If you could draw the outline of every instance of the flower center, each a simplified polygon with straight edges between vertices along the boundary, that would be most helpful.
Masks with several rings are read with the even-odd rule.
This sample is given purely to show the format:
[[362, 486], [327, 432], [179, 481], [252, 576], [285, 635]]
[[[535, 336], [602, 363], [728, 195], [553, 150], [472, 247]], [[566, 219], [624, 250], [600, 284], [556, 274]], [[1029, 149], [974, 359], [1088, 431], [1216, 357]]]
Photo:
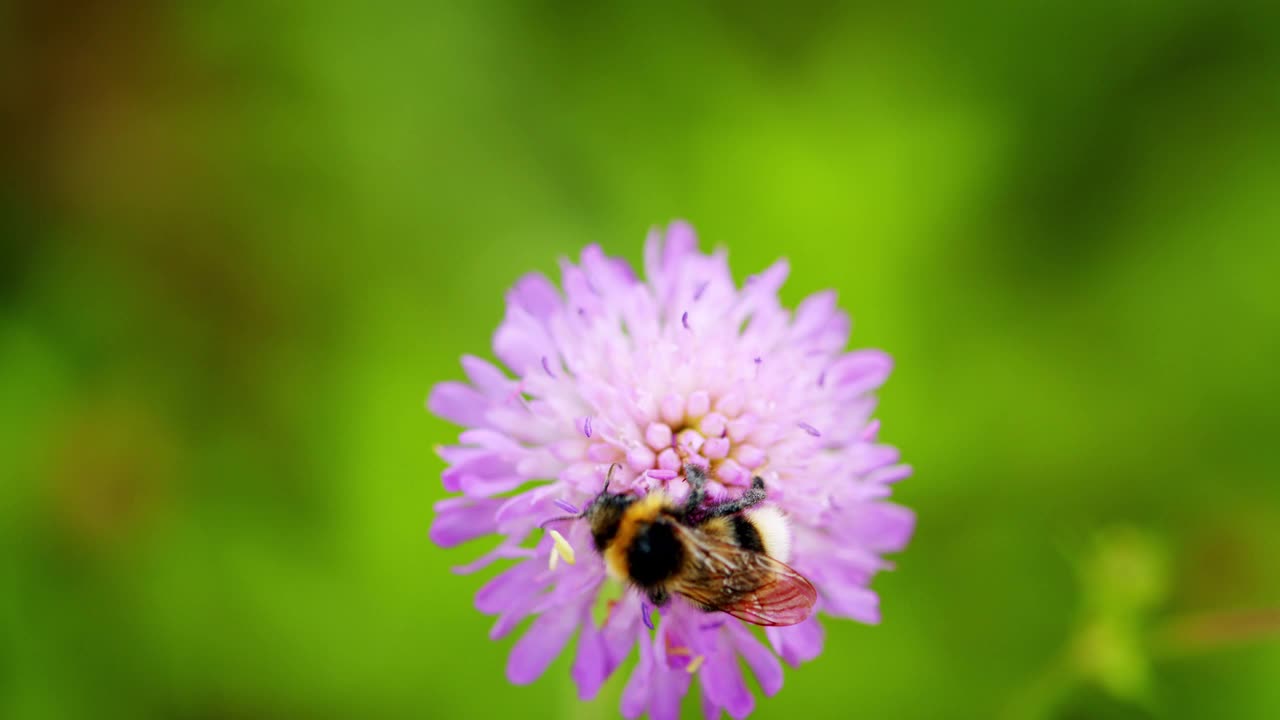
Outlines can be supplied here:
[[707, 468], [709, 476], [727, 486], [748, 487], [753, 476], [768, 462], [767, 454], [753, 441], [758, 424], [755, 415], [745, 411], [745, 404], [741, 397], [732, 393], [716, 398], [704, 391], [697, 391], [684, 396], [672, 392], [661, 399], [655, 413], [644, 428], [642, 439], [626, 451], [624, 461], [632, 471], [663, 481], [673, 479], [688, 462]]

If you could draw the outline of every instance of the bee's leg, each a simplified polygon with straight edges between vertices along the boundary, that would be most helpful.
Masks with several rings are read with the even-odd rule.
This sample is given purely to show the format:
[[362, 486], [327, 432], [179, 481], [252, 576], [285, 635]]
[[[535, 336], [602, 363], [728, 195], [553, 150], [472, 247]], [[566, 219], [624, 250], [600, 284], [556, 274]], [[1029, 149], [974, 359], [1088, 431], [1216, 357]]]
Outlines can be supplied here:
[[656, 608], [662, 608], [670, 601], [670, 595], [664, 588], [656, 587], [645, 591], [651, 605]]
[[685, 517], [697, 512], [705, 497], [705, 484], [706, 478], [705, 471], [697, 465], [690, 463], [685, 465], [685, 476], [690, 488], [689, 494], [684, 506], [683, 510]]
[[720, 517], [737, 514], [763, 502], [766, 498], [763, 479], [757, 476], [753, 479], [751, 487], [741, 497], [711, 507], [706, 510], [706, 518]]

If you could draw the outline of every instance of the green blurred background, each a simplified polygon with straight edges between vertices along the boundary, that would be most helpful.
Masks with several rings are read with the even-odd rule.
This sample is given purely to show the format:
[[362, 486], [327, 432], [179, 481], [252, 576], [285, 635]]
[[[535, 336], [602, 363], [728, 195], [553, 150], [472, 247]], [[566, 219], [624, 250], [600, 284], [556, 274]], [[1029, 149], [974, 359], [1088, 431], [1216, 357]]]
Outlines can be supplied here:
[[739, 278], [786, 254], [794, 267], [785, 302], [833, 286], [855, 318], [854, 344], [892, 351], [898, 368], [882, 394], [883, 433], [917, 469], [897, 496], [919, 512], [919, 534], [894, 571], [877, 579], [886, 620], [878, 627], [831, 621], [826, 652], [759, 705], [758, 717], [1280, 718], [1280, 459], [1280, 6], [1273, 2], [896, 3], [674, 4], [466, 3], [57, 2], [26, 0], [0, 7], [0, 718], [609, 717], [616, 713], [619, 677], [591, 704], [576, 703], [564, 656], [536, 686], [510, 687], [502, 674], [511, 639], [492, 643], [470, 597], [484, 579], [449, 574], [484, 544], [442, 551], [426, 539], [443, 463], [431, 451], [458, 431], [422, 409], [431, 383], [461, 376], [458, 355], [487, 352], [510, 283], [592, 242], [637, 261], [646, 228], [681, 216], [697, 226], [705, 249], [726, 244]]

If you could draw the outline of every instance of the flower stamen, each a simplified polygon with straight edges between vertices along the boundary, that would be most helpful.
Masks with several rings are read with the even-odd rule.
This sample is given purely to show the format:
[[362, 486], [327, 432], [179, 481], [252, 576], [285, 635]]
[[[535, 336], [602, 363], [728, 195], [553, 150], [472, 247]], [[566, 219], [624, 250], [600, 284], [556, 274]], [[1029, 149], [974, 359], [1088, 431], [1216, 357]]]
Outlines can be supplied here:
[[705, 656], [701, 655], [696, 655], [685, 668], [688, 673], [692, 675], [701, 667], [705, 660]]
[[576, 561], [575, 551], [562, 534], [553, 529], [549, 533], [553, 541], [553, 545], [549, 559], [549, 569], [555, 570], [558, 564], [559, 559], [562, 557], [567, 564], [574, 565]]

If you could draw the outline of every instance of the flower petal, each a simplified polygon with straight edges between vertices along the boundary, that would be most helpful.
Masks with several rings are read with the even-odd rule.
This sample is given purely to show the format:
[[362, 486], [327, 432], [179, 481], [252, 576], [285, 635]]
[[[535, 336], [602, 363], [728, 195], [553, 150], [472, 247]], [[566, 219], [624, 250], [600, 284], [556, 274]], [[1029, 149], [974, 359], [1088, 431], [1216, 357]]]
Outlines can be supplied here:
[[827, 373], [827, 382], [840, 386], [844, 394], [859, 394], [879, 387], [887, 378], [893, 366], [892, 359], [884, 352], [877, 350], [861, 350], [845, 354], [832, 364]]
[[868, 550], [885, 553], [900, 551], [906, 546], [913, 533], [915, 525], [915, 515], [911, 510], [896, 504], [885, 502], [863, 502], [850, 509], [845, 516], [844, 525], [852, 533], [851, 537]]
[[499, 499], [483, 500], [456, 497], [437, 502], [434, 507], [436, 515], [429, 532], [430, 539], [441, 547], [452, 547], [480, 536], [492, 533], [496, 529], [495, 510], [504, 501]]
[[484, 497], [513, 488], [521, 482], [513, 465], [499, 454], [490, 452], [477, 454], [447, 469], [441, 476], [446, 489], [452, 491], [461, 490], [471, 497]]
[[509, 368], [518, 375], [525, 376], [531, 368], [537, 368], [541, 373], [541, 357], [554, 355], [554, 349], [550, 342], [545, 329], [534, 316], [518, 306], [508, 306], [505, 318], [495, 333], [492, 342], [495, 355]]
[[537, 272], [532, 272], [519, 279], [507, 296], [508, 302], [517, 305], [534, 317], [543, 320], [549, 317], [562, 306], [561, 298], [554, 284], [544, 275]]
[[504, 543], [469, 563], [451, 568], [453, 574], [464, 575], [471, 574], [487, 567], [494, 562], [501, 559], [531, 558], [535, 556], [535, 552], [531, 549], [523, 548], [508, 543]]
[[876, 624], [880, 623], [879, 598], [875, 592], [866, 588], [851, 584], [822, 588], [829, 591], [824, 594], [824, 609], [830, 614], [845, 617], [869, 624]]
[[766, 696], [773, 696], [781, 689], [783, 682], [783, 671], [778, 658], [755, 638], [740, 622], [732, 621], [726, 624], [734, 647], [745, 660], [752, 671]]
[[485, 414], [489, 406], [489, 401], [473, 387], [462, 383], [449, 381], [436, 384], [428, 396], [427, 407], [433, 414], [463, 426], [478, 427], [485, 425]]
[[655, 662], [653, 642], [647, 633], [642, 633], [639, 645], [639, 661], [632, 673], [624, 689], [621, 699], [621, 712], [623, 716], [630, 719], [637, 718], [648, 709], [650, 693], [653, 683], [653, 676], [655, 668]]
[[475, 606], [482, 613], [493, 614], [502, 612], [517, 600], [534, 595], [541, 590], [542, 584], [534, 582], [541, 569], [540, 564], [535, 558], [516, 565], [494, 577], [479, 590], [475, 597]]
[[806, 338], [822, 329], [824, 325], [830, 321], [837, 311], [836, 304], [837, 294], [833, 289], [813, 294], [804, 299], [797, 308], [792, 326], [792, 333], [795, 338], [800, 339]]
[[510, 682], [517, 685], [529, 684], [539, 677], [559, 654], [582, 620], [581, 605], [571, 605], [558, 610], [552, 610], [542, 613], [517, 642], [508, 658], [507, 675]]
[[733, 718], [744, 718], [753, 711], [755, 703], [754, 698], [746, 686], [738, 665], [736, 655], [724, 640], [724, 633], [718, 630], [709, 633], [716, 637], [709, 647], [704, 645], [705, 660], [698, 672], [699, 680], [704, 693], [709, 700], [723, 707]]
[[597, 630], [591, 622], [587, 621], [583, 625], [578, 641], [578, 651], [572, 668], [571, 675], [578, 688], [578, 695], [581, 700], [589, 700], [594, 698], [605, 681], [616, 667], [609, 662], [608, 651], [603, 632]]
[[716, 703], [704, 692], [701, 694], [700, 703], [704, 716], [708, 720], [720, 720], [724, 709]]
[[796, 667], [815, 658], [821, 653], [824, 642], [824, 631], [816, 615], [801, 623], [787, 627], [769, 627], [764, 630], [775, 651], [790, 665]]
[[682, 669], [671, 669], [666, 659], [665, 641], [659, 632], [654, 638], [656, 660], [653, 671], [653, 690], [649, 703], [650, 720], [679, 720], [681, 700], [687, 692], [692, 679], [689, 673]]
[[697, 240], [695, 231], [689, 224], [683, 221], [675, 221], [668, 226], [663, 251], [662, 268], [665, 273], [670, 274], [675, 273], [682, 269], [685, 259], [697, 251]]

